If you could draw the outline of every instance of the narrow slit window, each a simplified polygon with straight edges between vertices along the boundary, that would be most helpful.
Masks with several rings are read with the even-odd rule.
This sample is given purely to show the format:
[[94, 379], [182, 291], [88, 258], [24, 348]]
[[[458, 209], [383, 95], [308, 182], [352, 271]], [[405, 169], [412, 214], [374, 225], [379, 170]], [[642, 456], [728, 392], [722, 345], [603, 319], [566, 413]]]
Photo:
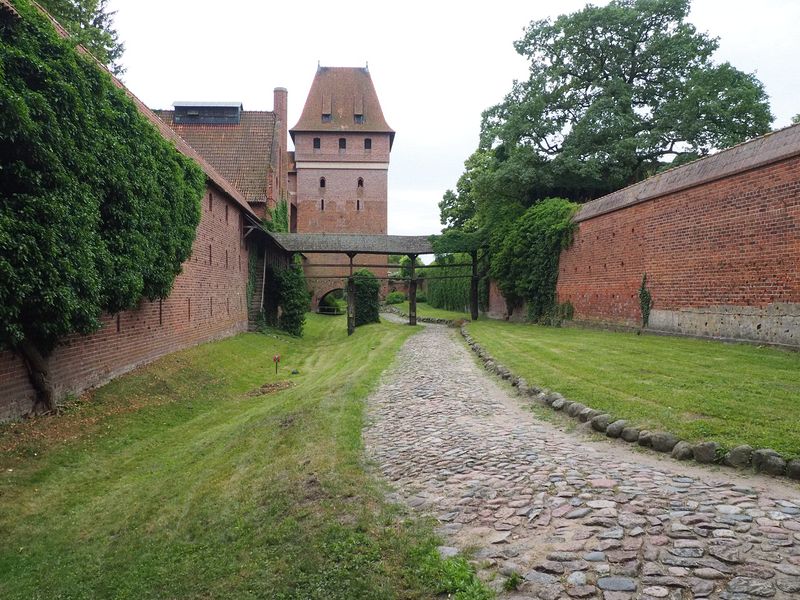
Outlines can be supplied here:
[[321, 188], [325, 188], [326, 186], [326, 181], [325, 177], [321, 177], [319, 181], [319, 187]]
[[313, 149], [320, 149], [321, 147], [321, 140], [319, 137], [315, 137], [314, 139], [313, 137]]
[[346, 138], [339, 138], [338, 145], [339, 149], [341, 150], [345, 150], [346, 148]]
[[361, 200], [359, 199], [357, 199], [357, 211], [360, 211], [361, 209]]
[[208, 210], [211, 211], [213, 210], [213, 194], [211, 193], [209, 193], [208, 198]]
[[225, 219], [226, 225], [229, 221], [229, 207], [226, 203], [224, 212], [225, 216]]
[[320, 210], [323, 211], [325, 210], [325, 202], [324, 198], [320, 200]]
[[371, 150], [372, 148], [372, 139], [370, 138], [365, 138], [364, 141], [364, 149], [367, 150]]

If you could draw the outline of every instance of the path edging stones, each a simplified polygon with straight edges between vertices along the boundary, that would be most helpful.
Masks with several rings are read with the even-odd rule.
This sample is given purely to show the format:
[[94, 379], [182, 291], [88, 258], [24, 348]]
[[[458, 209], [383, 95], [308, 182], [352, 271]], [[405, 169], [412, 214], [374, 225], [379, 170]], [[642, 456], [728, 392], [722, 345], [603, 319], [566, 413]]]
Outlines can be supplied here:
[[[736, 446], [723, 455], [719, 443], [706, 441], [693, 444], [680, 439], [668, 432], [640, 430], [629, 425], [627, 421], [591, 408], [581, 403], [568, 400], [558, 393], [533, 384], [516, 375], [490, 355], [482, 346], [475, 341], [462, 323], [460, 330], [461, 335], [489, 372], [511, 382], [520, 395], [532, 398], [539, 403], [561, 412], [589, 426], [591, 430], [606, 434], [610, 438], [640, 445], [664, 453], [669, 453], [678, 460], [693, 460], [701, 464], [715, 463], [740, 469], [751, 467], [756, 472], [776, 476], [784, 476], [800, 481], [800, 459], [788, 460], [772, 449], [756, 449], [744, 444]], [[444, 324], [452, 325], [454, 321], [448, 321]]]

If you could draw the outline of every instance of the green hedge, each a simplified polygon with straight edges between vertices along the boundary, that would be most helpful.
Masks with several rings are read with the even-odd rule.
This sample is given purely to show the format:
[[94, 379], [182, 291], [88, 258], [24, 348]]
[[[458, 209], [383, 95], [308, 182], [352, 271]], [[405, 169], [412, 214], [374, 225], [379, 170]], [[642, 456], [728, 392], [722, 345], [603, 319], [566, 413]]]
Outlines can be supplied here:
[[380, 321], [379, 314], [379, 300], [380, 282], [371, 271], [364, 269], [354, 272], [355, 294], [355, 325], [358, 326], [370, 323], [376, 323]]

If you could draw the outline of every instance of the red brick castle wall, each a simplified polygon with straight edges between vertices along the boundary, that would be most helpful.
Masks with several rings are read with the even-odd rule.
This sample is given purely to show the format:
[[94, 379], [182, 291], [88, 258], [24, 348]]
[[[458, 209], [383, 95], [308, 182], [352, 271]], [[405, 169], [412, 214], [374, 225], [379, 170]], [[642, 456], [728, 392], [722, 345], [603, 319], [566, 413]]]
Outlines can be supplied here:
[[[171, 352], [203, 342], [246, 331], [248, 320], [246, 301], [248, 250], [244, 242], [241, 207], [210, 184], [203, 200], [201, 220], [190, 258], [183, 265], [183, 271], [176, 279], [172, 294], [166, 300], [153, 302], [143, 301], [138, 308], [115, 315], [103, 315], [103, 328], [88, 336], [72, 336], [56, 349], [50, 360], [51, 378], [59, 394], [78, 393], [88, 388], [105, 382], [116, 376]], [[35, 395], [22, 360], [9, 352], [0, 352], [0, 421], [26, 413], [31, 409]]]

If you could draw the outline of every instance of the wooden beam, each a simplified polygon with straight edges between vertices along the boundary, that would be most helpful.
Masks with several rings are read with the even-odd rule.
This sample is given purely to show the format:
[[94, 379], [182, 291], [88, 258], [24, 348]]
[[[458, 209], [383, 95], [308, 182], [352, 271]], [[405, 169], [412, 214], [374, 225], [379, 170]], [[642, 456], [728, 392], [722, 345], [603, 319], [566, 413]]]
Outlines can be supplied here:
[[347, 280], [347, 326], [348, 336], [353, 335], [355, 328], [355, 280], [353, 274], [353, 259], [356, 254], [348, 254], [349, 260], [349, 276]]
[[470, 289], [470, 312], [471, 320], [474, 321], [478, 320], [479, 313], [478, 298], [478, 265], [477, 250], [473, 250], [471, 253], [472, 261], [472, 273]]
[[416, 305], [416, 298], [417, 284], [415, 264], [417, 255], [413, 254], [409, 254], [410, 262], [410, 272], [409, 295], [409, 325], [413, 326], [417, 324]]

